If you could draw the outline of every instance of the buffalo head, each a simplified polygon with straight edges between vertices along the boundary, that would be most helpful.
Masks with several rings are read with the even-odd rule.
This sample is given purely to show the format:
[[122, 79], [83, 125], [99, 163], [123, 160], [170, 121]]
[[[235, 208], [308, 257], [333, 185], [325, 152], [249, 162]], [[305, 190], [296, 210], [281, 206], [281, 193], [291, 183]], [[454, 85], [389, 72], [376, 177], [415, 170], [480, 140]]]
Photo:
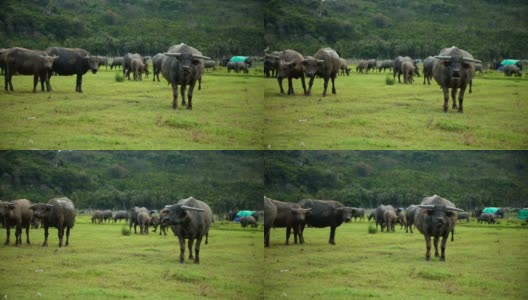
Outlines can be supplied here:
[[339, 207], [337, 208], [336, 209], [336, 214], [341, 216], [344, 221], [346, 222], [350, 222], [354, 213], [357, 211], [355, 208], [347, 207]]
[[98, 69], [99, 63], [97, 56], [89, 55], [88, 55], [83, 58], [85, 60], [93, 74], [97, 73]]
[[40, 56], [43, 60], [44, 63], [43, 66], [45, 69], [50, 70], [52, 69], [53, 63], [60, 57], [56, 56], [40, 55]]
[[441, 64], [443, 64], [446, 68], [449, 73], [449, 77], [455, 79], [459, 79], [461, 76], [462, 70], [470, 68], [469, 63], [481, 63], [481, 61], [471, 58], [464, 57], [460, 55], [455, 55], [451, 56], [433, 56], [437, 59], [441, 60]]
[[290, 210], [290, 212], [293, 216], [295, 221], [301, 223], [305, 221], [306, 216], [311, 214], [311, 208], [306, 209], [302, 208], [297, 208], [291, 207]]
[[206, 210], [199, 208], [182, 205], [174, 204], [176, 205], [168, 205], [164, 207], [169, 210], [168, 215], [162, 218], [161, 223], [165, 224], [176, 225], [185, 223], [189, 222], [190, 218], [189, 212], [192, 211], [199, 212], [203, 213]]
[[311, 77], [315, 76], [317, 72], [321, 69], [324, 64], [324, 60], [318, 60], [311, 56], [306, 56], [303, 63], [305, 67], [305, 72], [307, 76], [311, 78]]
[[452, 217], [454, 212], [463, 212], [463, 210], [455, 207], [438, 204], [436, 205], [418, 205], [418, 207], [424, 209], [425, 214], [431, 217], [432, 225], [436, 227], [442, 227], [448, 223], [448, 218]]
[[45, 219], [49, 214], [51, 210], [54, 206], [49, 204], [41, 203], [36, 203], [38, 204], [34, 204], [29, 208], [33, 210], [33, 217], [36, 218], [41, 219]]
[[182, 70], [186, 73], [190, 73], [192, 65], [195, 65], [200, 63], [200, 59], [212, 60], [210, 59], [212, 58], [205, 56], [189, 53], [164, 53], [164, 55], [174, 57], [176, 57], [178, 60], [180, 70]]

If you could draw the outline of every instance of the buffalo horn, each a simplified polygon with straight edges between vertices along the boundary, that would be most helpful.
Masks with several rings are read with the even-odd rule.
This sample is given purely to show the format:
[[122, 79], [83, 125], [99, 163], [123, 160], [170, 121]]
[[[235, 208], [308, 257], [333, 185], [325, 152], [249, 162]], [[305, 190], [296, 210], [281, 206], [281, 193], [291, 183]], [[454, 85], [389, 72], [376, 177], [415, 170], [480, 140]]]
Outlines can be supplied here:
[[193, 54], [193, 58], [196, 59], [200, 59], [211, 60], [211, 58], [206, 56], [199, 55]]
[[178, 57], [182, 54], [180, 53], [162, 53], [167, 56]]
[[442, 60], [450, 60], [451, 58], [451, 56], [434, 56], [434, 58]]
[[482, 62], [479, 60], [474, 59], [470, 58], [463, 58], [464, 62], [480, 63]]
[[463, 211], [463, 210], [452, 206], [446, 206], [446, 209], [450, 211], [464, 212]]
[[200, 208], [193, 207], [182, 205], [181, 208], [185, 210], [190, 210], [195, 211], [204, 212], [204, 210]]
[[428, 209], [433, 209], [434, 207], [434, 205], [418, 205], [419, 208]]
[[173, 205], [166, 205], [164, 208], [170, 209]]

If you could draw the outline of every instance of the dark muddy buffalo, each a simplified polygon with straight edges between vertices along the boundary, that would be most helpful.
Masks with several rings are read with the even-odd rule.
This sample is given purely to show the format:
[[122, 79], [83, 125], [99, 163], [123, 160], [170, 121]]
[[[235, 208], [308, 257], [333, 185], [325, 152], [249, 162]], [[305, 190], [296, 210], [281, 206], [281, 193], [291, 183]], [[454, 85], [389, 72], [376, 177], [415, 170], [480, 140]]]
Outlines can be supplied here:
[[90, 69], [94, 75], [98, 70], [98, 62], [97, 57], [92, 55], [84, 49], [72, 48], [51, 47], [46, 49], [46, 52], [50, 55], [59, 57], [53, 62], [52, 72], [47, 73], [51, 80], [52, 73], [60, 75], [77, 75], [75, 91], [82, 93], [82, 76]]
[[103, 211], [99, 210], [97, 210], [92, 213], [91, 222], [94, 223], [102, 223], [104, 219], [104, 216]]
[[340, 58], [336, 51], [330, 48], [322, 48], [315, 53], [313, 57], [309, 56], [305, 58], [304, 62], [305, 66], [305, 71], [306, 75], [310, 78], [308, 91], [306, 95], [310, 95], [313, 82], [316, 76], [322, 77], [324, 80], [324, 87], [323, 96], [326, 96], [327, 94], [328, 81], [331, 80], [332, 86], [332, 94], [336, 94], [335, 81], [341, 63]]
[[410, 205], [405, 211], [407, 225], [406, 223], [406, 232], [407, 234], [409, 229], [412, 234], [413, 232], [412, 228], [414, 224], [414, 219], [417, 206], [415, 205]]
[[123, 63], [123, 57], [116, 57], [112, 59], [112, 62], [110, 66], [111, 70], [115, 67], [117, 69], [118, 65], [120, 67], [122, 67]]
[[386, 226], [385, 224], [385, 220], [384, 216], [385, 212], [389, 210], [393, 211], [396, 216], [400, 213], [400, 210], [395, 208], [391, 205], [386, 205], [388, 206], [383, 205], [379, 205], [376, 209], [375, 212], [376, 229], [377, 228], [379, 224], [380, 227], [382, 232]]
[[282, 51], [273, 51], [273, 52], [265, 54], [264, 67], [265, 78], [266, 77], [276, 77], [278, 73], [278, 71], [280, 60], [279, 58], [282, 53]]
[[465, 51], [456, 47], [449, 48], [445, 48], [440, 51], [439, 55], [435, 56], [435, 60], [433, 66], [433, 75], [436, 81], [442, 88], [444, 95], [444, 103], [443, 108], [444, 112], [448, 112], [449, 92], [451, 88], [452, 108], [457, 110], [456, 97], [457, 89], [461, 89], [458, 96], [459, 103], [458, 108], [458, 113], [463, 113], [463, 105], [464, 95], [467, 85], [470, 84], [470, 94], [472, 81], [475, 75], [475, 63], [481, 63], [481, 61], [474, 59], [472, 55]]
[[5, 245], [9, 245], [10, 241], [10, 228], [15, 226], [15, 246], [22, 245], [22, 229], [25, 228], [26, 230], [26, 243], [30, 245], [29, 230], [32, 222], [33, 212], [30, 208], [32, 204], [30, 200], [24, 199], [19, 199], [9, 202], [0, 202], [0, 208], [1, 214], [4, 219], [4, 223], [6, 230], [6, 238]]
[[468, 223], [470, 220], [469, 213], [467, 212], [460, 212], [458, 213], [457, 214], [457, 221], [460, 220], [466, 220]]
[[398, 78], [398, 82], [401, 83], [400, 76], [402, 73], [403, 75], [402, 65], [404, 62], [408, 62], [412, 63], [415, 68], [414, 73], [418, 76], [420, 76], [416, 63], [413, 59], [407, 56], [403, 57], [404, 56], [399, 56], [394, 60], [393, 69], [393, 79], [395, 79], [397, 74]]
[[412, 62], [404, 61], [401, 66], [403, 77], [404, 75], [404, 83], [407, 83], [412, 84], [413, 80], [413, 76], [416, 71], [416, 69]]
[[168, 223], [164, 223], [162, 222], [163, 218], [168, 217], [170, 211], [168, 208], [164, 208], [161, 210], [160, 211], [160, 232], [159, 234], [161, 237], [162, 233], [166, 236], [167, 235], [166, 230], [169, 226], [169, 224]]
[[273, 226], [275, 219], [277, 215], [277, 207], [273, 200], [265, 196], [264, 197], [264, 243], [265, 247], [269, 247], [270, 231], [272, 226]]
[[[434, 237], [435, 257], [440, 257], [440, 261], [445, 261], [445, 254], [446, 242], [449, 236], [449, 233], [454, 233], [454, 228], [457, 221], [457, 212], [463, 212], [463, 210], [456, 208], [452, 202], [439, 196], [436, 195], [424, 198], [420, 205], [418, 205], [415, 214], [415, 227], [424, 235], [426, 243], [426, 261], [430, 261], [431, 237]], [[441, 237], [441, 251], [440, 256], [438, 250], [438, 242]]]
[[211, 208], [204, 202], [190, 197], [190, 198], [179, 200], [176, 204], [172, 205], [166, 206], [170, 211], [168, 216], [162, 219], [162, 223], [166, 223], [170, 224], [172, 230], [179, 240], [180, 250], [180, 263], [184, 263], [185, 245], [185, 239], [188, 239], [189, 259], [193, 259], [193, 254], [192, 250], [194, 241], [196, 238], [196, 244], [194, 247], [195, 254], [194, 259], [194, 264], [199, 264], [200, 260], [199, 254], [201, 242], [205, 235], [205, 244], [208, 244], [208, 233], [212, 223], [213, 223], [213, 214]]
[[307, 214], [309, 214], [310, 209], [304, 209], [296, 203], [273, 200], [274, 203], [277, 209], [277, 214], [272, 227], [277, 227], [286, 228], [286, 240], [285, 244], [288, 246], [292, 228], [294, 232], [294, 243], [297, 243], [297, 237], [299, 237], [299, 241], [302, 245], [303, 241], [301, 227], [304, 223]]
[[423, 84], [425, 85], [427, 79], [428, 86], [429, 84], [430, 86], [430, 82], [433, 77], [433, 71], [434, 57], [430, 56], [423, 60], [423, 69], [424, 79]]
[[114, 217], [114, 222], [117, 222], [117, 220], [123, 220], [127, 221], [129, 217], [128, 211], [122, 210], [121, 211], [117, 211]]
[[492, 224], [496, 222], [495, 220], [495, 216], [493, 214], [489, 213], [483, 213], [477, 218], [477, 222], [479, 223], [483, 222], [485, 223]]
[[378, 68], [379, 72], [381, 72], [382, 68], [385, 73], [386, 69], [389, 69], [391, 72], [394, 65], [394, 61], [392, 60], [384, 60], [380, 63], [379, 70]]
[[41, 220], [44, 231], [45, 240], [42, 246], [48, 246], [48, 227], [55, 227], [58, 229], [59, 247], [63, 247], [63, 239], [66, 228], [66, 242], [64, 246], [69, 246], [69, 237], [71, 228], [75, 225], [75, 214], [76, 216], [75, 208], [71, 200], [65, 197], [61, 198], [56, 198], [50, 199], [46, 204], [42, 203], [34, 204], [30, 207], [34, 212], [34, 217]]
[[22, 75], [33, 75], [34, 79], [33, 92], [36, 92], [39, 77], [41, 78], [42, 90], [43, 91], [44, 82], [46, 83], [47, 91], [51, 91], [51, 88], [49, 80], [49, 75], [54, 65], [58, 60], [58, 56], [50, 56], [45, 52], [36, 50], [32, 50], [24, 48], [15, 47], [9, 49], [3, 53], [6, 68], [5, 77], [5, 90], [9, 90], [14, 91], [12, 83], [12, 76], [17, 74]]
[[336, 228], [340, 226], [344, 222], [350, 222], [353, 214], [356, 210], [356, 208], [346, 207], [340, 202], [332, 200], [318, 200], [304, 199], [299, 202], [300, 206], [306, 209], [310, 209], [310, 214], [306, 217], [306, 221], [302, 224], [300, 237], [304, 243], [304, 237], [303, 233], [305, 225], [318, 228], [330, 227], [330, 232], [329, 243], [335, 245], [335, 234]]
[[375, 71], [377, 67], [377, 63], [376, 59], [370, 59], [368, 60], [367, 61], [367, 74], [370, 70], [374, 70]]
[[123, 76], [129, 79], [130, 81], [130, 72], [134, 72], [132, 65], [132, 60], [137, 59], [144, 63], [146, 62], [146, 59], [141, 56], [140, 54], [136, 53], [127, 53], [123, 58]]
[[[162, 75], [171, 84], [173, 91], [173, 109], [177, 109], [178, 85], [180, 85], [180, 89], [182, 101], [182, 106], [186, 106], [188, 110], [192, 110], [192, 104], [193, 92], [196, 82], [201, 82], [201, 77], [204, 71], [204, 60], [211, 58], [202, 55], [202, 53], [196, 49], [183, 43], [181, 44], [171, 46], [162, 61]], [[189, 86], [187, 94], [188, 102], [185, 101], [185, 96], [186, 86]]]
[[157, 78], [158, 83], [160, 81], [159, 76], [161, 69], [162, 61], [164, 56], [162, 53], [158, 53], [152, 58], [153, 74], [153, 80], [154, 82]]
[[138, 213], [137, 218], [137, 222], [140, 227], [140, 234], [148, 234], [148, 228], [150, 225], [151, 218], [150, 215], [148, 211], [142, 211]]
[[277, 78], [279, 85], [281, 94], [285, 94], [284, 93], [282, 82], [285, 77], [288, 81], [288, 95], [294, 95], [294, 92], [292, 78], [299, 79], [300, 77], [305, 96], [307, 93], [304, 74], [304, 58], [301, 54], [294, 50], [288, 49], [283, 51], [279, 58], [280, 61], [278, 69], [278, 73]]
[[133, 225], [134, 229], [134, 233], [137, 234], [137, 225], [139, 225], [138, 218], [139, 213], [144, 212], [148, 212], [148, 209], [144, 207], [138, 207], [136, 206], [131, 209], [129, 213], [129, 229], [131, 230]]

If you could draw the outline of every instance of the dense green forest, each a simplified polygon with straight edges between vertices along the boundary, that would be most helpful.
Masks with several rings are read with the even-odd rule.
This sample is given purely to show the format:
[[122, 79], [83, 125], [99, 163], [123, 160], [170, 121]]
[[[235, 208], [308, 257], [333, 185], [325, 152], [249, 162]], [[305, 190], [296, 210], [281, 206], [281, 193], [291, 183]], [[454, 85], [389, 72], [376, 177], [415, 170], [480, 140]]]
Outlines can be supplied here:
[[336, 199], [351, 206], [374, 207], [380, 204], [391, 204], [400, 207], [418, 203], [426, 196], [437, 194], [451, 200], [459, 207], [468, 209], [480, 206], [519, 207], [528, 207], [528, 153], [508, 151], [274, 151], [265, 151], [265, 190], [268, 197], [280, 200], [296, 202], [303, 198], [322, 199]]
[[26, 198], [36, 202], [44, 202], [53, 197], [66, 196], [73, 200], [77, 208], [125, 209], [134, 206], [145, 206], [152, 209], [159, 209], [178, 200], [192, 196], [208, 203], [218, 213], [241, 209], [261, 209], [263, 190], [263, 161], [259, 152], [245, 151], [2, 151], [0, 155], [0, 199], [7, 200]]
[[348, 58], [393, 58], [399, 55], [406, 55], [421, 58], [437, 54], [439, 50], [446, 47], [457, 46], [468, 51], [481, 60], [489, 61], [505, 58], [526, 58], [528, 46], [528, 2], [524, 0], [334, 0], [294, 0], [288, 1], [270, 0], [265, 7], [265, 39], [273, 51], [288, 48], [297, 50], [305, 55], [311, 55], [323, 46], [335, 48], [341, 56]]
[[261, 55], [263, 48], [263, 15], [262, 2], [258, 0], [241, 1], [231, 0], [210, 1], [206, 0], [73, 0], [3, 0], [0, 12], [0, 48], [18, 46], [36, 49], [44, 49], [50, 46], [59, 46], [84, 48], [94, 54], [115, 56], [137, 51], [144, 55], [151, 55], [166, 51], [171, 45], [183, 42], [200, 50], [206, 55], [213, 57], [221, 57], [225, 55]]

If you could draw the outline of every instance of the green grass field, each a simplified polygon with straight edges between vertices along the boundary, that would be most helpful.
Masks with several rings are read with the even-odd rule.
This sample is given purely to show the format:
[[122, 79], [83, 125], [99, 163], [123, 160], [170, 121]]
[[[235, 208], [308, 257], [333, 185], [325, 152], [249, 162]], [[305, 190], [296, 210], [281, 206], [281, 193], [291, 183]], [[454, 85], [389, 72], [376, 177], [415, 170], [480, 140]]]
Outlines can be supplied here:
[[52, 77], [53, 92], [32, 94], [32, 76], [16, 76], [13, 81], [15, 93], [0, 91], [0, 149], [244, 149], [383, 149], [461, 149], [526, 149], [528, 145], [528, 79], [506, 78], [500, 73], [479, 74], [474, 81], [474, 94], [466, 93], [464, 115], [451, 110], [447, 114], [442, 111], [443, 95], [437, 84], [423, 86], [421, 77], [412, 85], [400, 84], [386, 85], [385, 80], [388, 73], [353, 74], [336, 79], [337, 95], [322, 96], [322, 79], [316, 79], [310, 98], [303, 96], [300, 80], [294, 81], [296, 96], [280, 95], [276, 79], [263, 78], [261, 69], [254, 70], [248, 75], [227, 74], [224, 68], [204, 75], [203, 90], [194, 92], [193, 112], [180, 108], [176, 112], [172, 108], [172, 91], [165, 81], [153, 83], [150, 78], [139, 82], [129, 81], [115, 82], [115, 71], [100, 70], [97, 75], [85, 74], [82, 95], [74, 92], [75, 77]]
[[[172, 89], [161, 75], [160, 82], [152, 82], [152, 75], [142, 81], [132, 81], [116, 82], [115, 78], [116, 72], [102, 69], [96, 74], [87, 73], [83, 77], [83, 94], [75, 93], [75, 76], [53, 76], [51, 81], [54, 92], [42, 92], [32, 93], [33, 76], [13, 76], [14, 92], [0, 91], [0, 149], [137, 149], [141, 150], [160, 149], [174, 150], [181, 149], [262, 149], [263, 108], [262, 75], [254, 72], [248, 75], [229, 73], [224, 70], [206, 73], [203, 78], [202, 91], [195, 88], [193, 100], [193, 111], [188, 111], [180, 106], [182, 96], [179, 96], [178, 110], [172, 110]], [[0, 77], [3, 85], [4, 78]]]
[[6, 236], [5, 229], [1, 229], [0, 238], [0, 271], [3, 275], [0, 281], [0, 299], [113, 299], [117, 298], [138, 299], [258, 299], [262, 293], [261, 265], [263, 254], [262, 229], [244, 229], [235, 224], [215, 224], [210, 233], [208, 246], [202, 243], [200, 255], [200, 264], [196, 265], [187, 259], [185, 264], [179, 264], [179, 246], [177, 238], [169, 231], [170, 235], [160, 237], [157, 233], [125, 236], [120, 233], [124, 223], [98, 224], [91, 224], [88, 217], [78, 217], [75, 227], [71, 231], [70, 246], [66, 248], [58, 248], [57, 229], [50, 229], [49, 247], [45, 248], [41, 247], [44, 237], [43, 229], [31, 230], [31, 245], [26, 245], [24, 236], [24, 245], [19, 247], [2, 245]]
[[448, 113], [443, 112], [443, 93], [435, 81], [429, 86], [423, 86], [423, 77], [416, 78], [414, 84], [400, 84], [388, 85], [384, 82], [389, 72], [362, 74], [351, 72], [350, 76], [339, 76], [336, 80], [337, 95], [331, 95], [331, 83], [328, 90], [329, 96], [322, 98], [323, 86], [323, 79], [315, 79], [311, 97], [304, 96], [300, 80], [294, 80], [295, 96], [280, 95], [277, 80], [267, 80], [265, 87], [265, 133], [264, 141], [268, 149], [331, 149], [414, 149], [418, 150], [461, 149], [526, 149], [528, 145], [528, 124], [525, 119], [528, 114], [528, 79], [507, 78], [501, 73], [488, 73], [475, 77], [472, 94], [466, 93], [464, 101], [464, 113], [460, 114], [450, 108]]
[[336, 246], [328, 244], [329, 228], [319, 229], [310, 228], [304, 229], [305, 244], [284, 246], [285, 236], [285, 229], [271, 229], [271, 247], [264, 251], [264, 266], [263, 277], [271, 280], [263, 280], [267, 299], [474, 299], [525, 299], [528, 292], [528, 259], [526, 251], [528, 245], [527, 228], [516, 223], [493, 225], [473, 223], [456, 225], [455, 242], [448, 241], [446, 249], [446, 262], [444, 263], [433, 257], [430, 263], [425, 261], [425, 242], [423, 236], [417, 231], [407, 234], [397, 226], [395, 233], [385, 233], [368, 234], [368, 222], [344, 224], [336, 230]]

